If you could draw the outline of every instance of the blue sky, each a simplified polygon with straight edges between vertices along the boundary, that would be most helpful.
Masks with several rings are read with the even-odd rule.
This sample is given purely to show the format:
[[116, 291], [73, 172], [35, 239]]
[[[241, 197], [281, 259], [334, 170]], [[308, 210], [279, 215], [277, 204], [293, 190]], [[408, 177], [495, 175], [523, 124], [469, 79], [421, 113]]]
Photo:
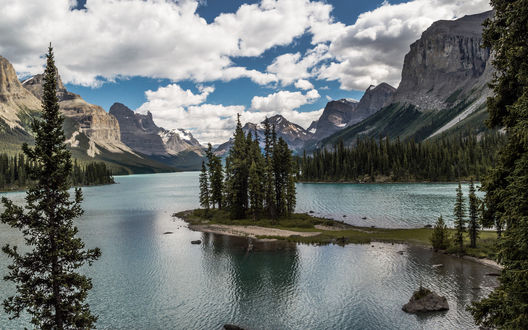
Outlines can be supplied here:
[[[67, 84], [68, 89], [83, 96], [87, 101], [99, 105], [108, 110], [114, 102], [122, 102], [134, 110], [146, 101], [144, 91], [167, 85], [172, 81], [165, 79], [152, 79], [141, 77], [134, 77], [130, 79], [119, 80], [115, 83], [106, 84], [97, 89], [71, 84]], [[208, 102], [227, 105], [236, 105], [241, 104], [249, 106], [253, 96], [264, 96], [277, 89], [273, 87], [263, 87], [253, 83], [248, 78], [242, 78], [227, 83], [219, 82], [214, 82], [216, 90], [208, 98]], [[297, 52], [303, 53], [311, 47], [309, 34], [297, 38], [291, 45], [274, 47], [257, 57], [232, 59], [237, 64], [263, 71], [278, 56], [284, 53]], [[384, 0], [364, 1], [338, 0], [340, 1], [326, 1], [333, 6], [332, 14], [337, 21], [352, 25], [360, 14], [378, 8]], [[328, 101], [327, 95], [333, 99], [348, 98], [360, 99], [363, 94], [364, 90], [346, 90], [340, 89], [340, 84], [335, 81], [318, 81], [313, 84], [318, 89], [328, 87], [329, 89], [320, 94], [325, 96], [311, 104], [307, 104], [300, 107], [301, 112], [322, 109]], [[198, 7], [197, 13], [211, 23], [220, 13], [231, 13], [236, 12], [242, 2], [250, 4], [258, 1], [222, 0], [208, 0]], [[193, 88], [193, 83], [189, 81], [184, 81], [179, 83], [186, 88]], [[80, 1], [77, 7], [82, 8], [86, 1]], [[392, 5], [405, 1], [391, 1]], [[295, 88], [286, 88], [286, 90], [295, 91]]]
[[[229, 137], [234, 126], [236, 113], [242, 113], [244, 121], [260, 122], [264, 117], [279, 114], [305, 127], [318, 118], [328, 101], [343, 98], [360, 99], [366, 87], [384, 82], [398, 87], [403, 59], [410, 46], [432, 22], [441, 19], [455, 19], [467, 14], [475, 14], [489, 9], [488, 0], [461, 1], [457, 0], [322, 1], [312, 0], [115, 0], [80, 0], [28, 1], [0, 0], [3, 10], [0, 27], [0, 53], [13, 63], [20, 78], [41, 72], [46, 44], [51, 39], [55, 48], [57, 67], [68, 89], [79, 94], [90, 103], [99, 105], [108, 111], [113, 102], [120, 102], [142, 113], [150, 111], [158, 125], [168, 128], [189, 128], [201, 142], [219, 143]], [[29, 16], [38, 20], [26, 20]]]

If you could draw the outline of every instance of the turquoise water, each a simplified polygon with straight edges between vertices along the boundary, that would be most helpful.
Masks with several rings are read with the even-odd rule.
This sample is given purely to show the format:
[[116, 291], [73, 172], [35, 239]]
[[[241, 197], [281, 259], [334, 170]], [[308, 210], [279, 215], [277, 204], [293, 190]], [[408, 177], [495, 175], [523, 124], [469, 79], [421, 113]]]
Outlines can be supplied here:
[[[433, 224], [441, 214], [448, 225], [452, 225], [452, 217], [457, 185], [452, 183], [440, 184], [406, 184], [402, 183], [392, 184], [324, 184], [311, 183], [297, 185], [298, 199], [297, 211], [302, 212], [314, 211], [316, 215], [342, 220], [355, 225], [394, 228], [422, 227], [426, 224]], [[463, 187], [463, 193], [467, 198], [468, 186], [466, 183]], [[483, 195], [478, 191], [479, 196]]]
[[[90, 305], [99, 318], [97, 326], [101, 329], [220, 329], [224, 323], [233, 323], [252, 329], [445, 329], [476, 328], [464, 307], [471, 301], [489, 293], [495, 284], [495, 278], [485, 275], [493, 270], [475, 263], [435, 254], [417, 247], [376, 243], [372, 245], [316, 246], [263, 243], [255, 246], [255, 252], [246, 253], [248, 242], [244, 239], [189, 231], [183, 221], [170, 217], [173, 212], [197, 207], [197, 172], [117, 177], [117, 185], [85, 188], [84, 215], [77, 225], [88, 247], [101, 247], [103, 254], [93, 267], [83, 270], [93, 278], [94, 287], [89, 296]], [[422, 226], [439, 212], [450, 214], [455, 185], [387, 185], [299, 184], [298, 189], [299, 211], [313, 211], [322, 215], [341, 217], [347, 213], [346, 221], [355, 222], [366, 216], [370, 224], [378, 226]], [[448, 312], [423, 316], [408, 315], [400, 310], [420, 283], [447, 296], [451, 308]], [[0, 243], [21, 244], [21, 238], [17, 232], [0, 223]], [[8, 321], [6, 314], [0, 310], [0, 329], [17, 329], [27, 325], [27, 319]], [[0, 299], [7, 297], [14, 289], [10, 283], [0, 282]], [[5, 274], [9, 259], [0, 254], [0, 274]], [[24, 195], [19, 193], [5, 194], [15, 200], [21, 201]], [[190, 245], [192, 239], [203, 239], [203, 245]], [[445, 264], [440, 268], [432, 268], [433, 264]], [[423, 203], [430, 205], [433, 210], [424, 207]]]

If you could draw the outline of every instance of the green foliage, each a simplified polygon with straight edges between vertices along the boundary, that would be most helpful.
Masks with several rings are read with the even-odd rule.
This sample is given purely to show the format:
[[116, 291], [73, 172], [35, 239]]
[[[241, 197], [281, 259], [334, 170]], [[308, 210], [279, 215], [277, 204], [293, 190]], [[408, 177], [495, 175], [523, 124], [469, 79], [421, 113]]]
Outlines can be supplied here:
[[312, 157], [305, 156], [299, 161], [302, 173], [301, 179], [307, 181], [426, 181], [453, 181], [462, 178], [475, 176], [478, 180], [496, 160], [495, 153], [504, 145], [506, 138], [503, 134], [496, 132], [488, 132], [478, 139], [476, 135], [468, 133], [451, 136], [444, 136], [438, 139], [417, 143], [413, 140], [402, 141], [398, 139], [391, 141], [387, 138], [377, 141], [372, 138], [359, 139], [354, 147], [346, 148], [343, 142], [339, 142], [332, 151], [324, 149], [315, 151]]
[[477, 324], [487, 327], [506, 329], [528, 329], [528, 323], [528, 104], [528, 0], [491, 0], [495, 15], [492, 19], [486, 21], [483, 36], [485, 46], [490, 47], [494, 56], [493, 64], [497, 72], [491, 85], [494, 91], [494, 96], [488, 99], [489, 125], [503, 127], [507, 130], [508, 142], [501, 151], [498, 161], [491, 172], [482, 182], [482, 189], [486, 191], [484, 217], [484, 225], [496, 224], [498, 230], [505, 228], [499, 243], [498, 260], [504, 267], [500, 278], [500, 285], [486, 298], [473, 304], [470, 310]]
[[470, 248], [476, 248], [477, 239], [480, 227], [479, 220], [479, 207], [480, 201], [475, 192], [475, 187], [472, 179], [469, 187], [469, 212], [468, 231], [470, 239]]
[[17, 293], [4, 301], [3, 305], [6, 312], [17, 318], [24, 312], [30, 313], [32, 325], [38, 328], [51, 329], [93, 328], [97, 317], [91, 313], [85, 300], [92, 284], [90, 279], [76, 271], [85, 264], [90, 264], [100, 256], [100, 249], [85, 250], [83, 241], [77, 237], [78, 230], [73, 224], [74, 219], [82, 215], [83, 211], [81, 207], [82, 193], [80, 189], [76, 189], [73, 201], [68, 191], [71, 186], [70, 177], [73, 166], [70, 154], [65, 145], [65, 137], [62, 127], [63, 119], [59, 112], [59, 106], [56, 92], [57, 78], [51, 45], [47, 57], [47, 64], [44, 75], [42, 121], [36, 119], [31, 126], [36, 135], [34, 149], [24, 145], [23, 150], [28, 162], [32, 164], [27, 173], [29, 179], [36, 182], [27, 191], [25, 207], [18, 206], [6, 198], [1, 198], [5, 208], [0, 221], [20, 230], [30, 251], [24, 254], [19, 252], [16, 246], [5, 245], [2, 249], [13, 261], [4, 279], [16, 283]]
[[[28, 177], [28, 173], [31, 172], [36, 165], [27, 158], [23, 153], [13, 156], [3, 153], [0, 156], [0, 190], [16, 190], [25, 188], [35, 182]], [[114, 183], [111, 171], [107, 167], [105, 163], [99, 162], [92, 162], [80, 166], [76, 160], [73, 165], [72, 170], [69, 176], [70, 183], [74, 186], [84, 186], [109, 184]]]
[[428, 295], [432, 294], [432, 291], [424, 287], [420, 286], [419, 290], [415, 291], [413, 294], [412, 299], [414, 300], [418, 300], [427, 296]]
[[431, 237], [431, 243], [434, 250], [444, 250], [449, 247], [449, 243], [448, 230], [442, 216], [440, 216], [437, 221], [433, 229]]
[[[246, 136], [242, 129], [239, 116], [234, 136], [233, 145], [225, 162], [225, 170], [223, 170], [219, 158], [213, 155], [211, 145], [207, 153], [208, 159], [210, 190], [210, 202], [214, 204], [219, 198], [223, 200], [223, 204], [230, 214], [230, 220], [244, 219], [249, 216], [255, 221], [262, 217], [270, 218], [275, 220], [293, 214], [296, 204], [296, 192], [295, 188], [296, 174], [296, 165], [292, 158], [292, 153], [287, 144], [282, 138], [276, 139], [275, 128], [271, 129], [268, 120], [265, 121], [265, 145], [263, 154], [260, 148], [260, 142], [256, 131], [254, 139], [250, 131]], [[225, 173], [225, 181], [222, 174]]]
[[208, 175], [207, 170], [205, 164], [205, 162], [202, 162], [202, 167], [199, 179], [199, 183], [200, 195], [199, 197], [201, 206], [208, 210], [210, 206], [209, 191]]
[[456, 192], [457, 192], [456, 196], [456, 200], [454, 210], [454, 219], [455, 231], [453, 237], [454, 245], [458, 254], [461, 255], [464, 253], [464, 234], [466, 230], [466, 219], [465, 206], [464, 201], [463, 194], [460, 182], [459, 183]]
[[220, 210], [223, 205], [223, 183], [224, 179], [222, 166], [220, 158], [213, 153], [212, 146], [209, 142], [207, 153], [206, 152], [208, 162], [207, 164], [209, 176], [209, 180], [210, 188], [209, 197], [210, 201], [209, 201], [214, 209], [216, 205]]

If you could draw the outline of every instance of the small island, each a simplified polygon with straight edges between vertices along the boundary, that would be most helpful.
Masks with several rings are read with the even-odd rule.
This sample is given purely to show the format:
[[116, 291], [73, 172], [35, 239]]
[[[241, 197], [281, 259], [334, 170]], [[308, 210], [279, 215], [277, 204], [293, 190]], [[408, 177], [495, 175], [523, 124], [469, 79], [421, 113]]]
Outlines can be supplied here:
[[[343, 246], [347, 244], [370, 244], [371, 242], [400, 243], [417, 245], [429, 248], [434, 248], [432, 238], [435, 229], [429, 226], [422, 228], [391, 229], [386, 228], [354, 226], [337, 220], [317, 217], [304, 213], [294, 213], [287, 217], [275, 220], [263, 218], [256, 221], [252, 219], [230, 219], [228, 211], [222, 210], [213, 210], [198, 209], [179, 212], [172, 215], [187, 222], [191, 230], [231, 236], [245, 237], [253, 239], [270, 241], [274, 240], [305, 244], [325, 245], [334, 244]], [[496, 268], [500, 268], [494, 260], [496, 253], [496, 245], [497, 235], [495, 231], [480, 231], [477, 248], [469, 247], [469, 238], [465, 240], [466, 245], [465, 252], [461, 257], [479, 262]], [[444, 249], [434, 249], [441, 253], [456, 255], [455, 246], [448, 246]], [[454, 236], [457, 230], [447, 227], [446, 232], [448, 237]]]

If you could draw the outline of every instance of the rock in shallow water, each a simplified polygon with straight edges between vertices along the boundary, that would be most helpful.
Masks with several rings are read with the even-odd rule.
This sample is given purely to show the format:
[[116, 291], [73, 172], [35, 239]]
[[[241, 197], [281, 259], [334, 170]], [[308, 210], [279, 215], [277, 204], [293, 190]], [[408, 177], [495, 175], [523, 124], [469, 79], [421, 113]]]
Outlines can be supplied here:
[[420, 287], [420, 290], [415, 291], [409, 302], [402, 307], [402, 310], [408, 313], [417, 313], [449, 310], [449, 306], [446, 298], [437, 294], [433, 292], [428, 289]]
[[190, 242], [192, 243], [190, 244], [201, 244], [201, 240], [194, 240]]
[[226, 330], [244, 330], [244, 328], [234, 325], [230, 324], [226, 324], [222, 327]]

